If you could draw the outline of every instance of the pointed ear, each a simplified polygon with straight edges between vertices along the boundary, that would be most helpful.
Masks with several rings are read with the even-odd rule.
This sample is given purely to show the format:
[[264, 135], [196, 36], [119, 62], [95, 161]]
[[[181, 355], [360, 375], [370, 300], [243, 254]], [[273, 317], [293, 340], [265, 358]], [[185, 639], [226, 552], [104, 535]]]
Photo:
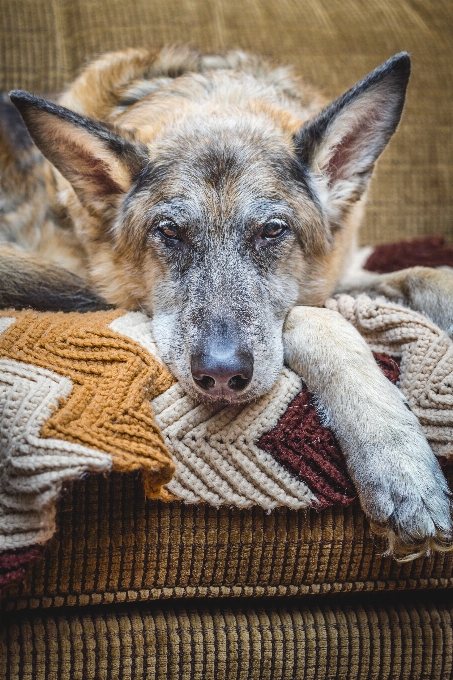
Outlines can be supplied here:
[[11, 91], [10, 97], [20, 113], [32, 138], [40, 150], [72, 185], [82, 203], [93, 210], [103, 210], [114, 197], [126, 193], [139, 173], [148, 161], [146, 148], [123, 137], [105, 125], [23, 91]]
[[360, 198], [366, 187], [376, 161], [395, 131], [400, 119], [405, 99], [405, 93], [410, 74], [410, 56], [406, 53], [400, 53], [381, 65], [320, 113], [317, 118], [305, 125], [295, 137], [296, 151], [300, 161], [309, 168], [327, 189], [327, 207], [332, 226], [337, 228], [349, 207]]

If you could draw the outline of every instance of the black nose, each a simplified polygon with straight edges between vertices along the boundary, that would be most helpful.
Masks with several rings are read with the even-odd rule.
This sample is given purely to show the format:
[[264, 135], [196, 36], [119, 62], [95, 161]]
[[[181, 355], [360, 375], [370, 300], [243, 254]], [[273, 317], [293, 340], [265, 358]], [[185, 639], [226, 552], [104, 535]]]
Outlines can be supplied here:
[[228, 394], [242, 392], [250, 382], [253, 374], [253, 354], [230, 343], [212, 344], [204, 350], [193, 354], [191, 360], [191, 370], [193, 378], [198, 387], [212, 396], [228, 396]]

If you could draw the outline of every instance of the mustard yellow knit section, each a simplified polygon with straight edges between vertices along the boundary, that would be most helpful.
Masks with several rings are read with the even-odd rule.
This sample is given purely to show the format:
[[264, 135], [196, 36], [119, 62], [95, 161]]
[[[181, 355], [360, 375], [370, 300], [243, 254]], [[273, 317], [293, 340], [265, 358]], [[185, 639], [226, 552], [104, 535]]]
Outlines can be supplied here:
[[147, 494], [155, 497], [160, 495], [162, 486], [171, 479], [175, 467], [154, 419], [150, 401], [169, 388], [174, 382], [174, 378], [164, 366], [137, 343], [110, 329], [108, 324], [125, 313], [120, 310], [82, 314], [76, 313], [39, 313], [32, 311], [1, 311], [0, 316], [13, 317], [17, 320], [0, 336], [0, 356], [47, 369], [69, 378], [74, 386], [70, 395], [42, 427], [41, 436], [45, 438], [58, 438], [110, 453], [114, 470], [127, 472], [139, 469], [143, 471]]

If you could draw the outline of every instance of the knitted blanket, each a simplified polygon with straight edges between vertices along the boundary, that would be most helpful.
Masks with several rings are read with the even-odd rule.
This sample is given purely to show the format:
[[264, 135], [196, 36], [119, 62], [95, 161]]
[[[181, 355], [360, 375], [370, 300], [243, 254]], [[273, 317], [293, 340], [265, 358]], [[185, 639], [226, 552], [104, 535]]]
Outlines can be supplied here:
[[[303, 379], [285, 367], [273, 389], [256, 402], [245, 406], [221, 407], [196, 403], [186, 394], [160, 360], [152, 338], [149, 318], [140, 313], [119, 310], [83, 314], [43, 313], [8, 310], [0, 312], [0, 588], [23, 575], [23, 567], [54, 534], [57, 501], [63, 485], [85, 473], [141, 470], [148, 497], [244, 507], [258, 505], [268, 510], [283, 505], [294, 509], [351, 503], [356, 496], [332, 432], [322, 426]], [[387, 376], [399, 385], [417, 415], [436, 454], [446, 456], [453, 453], [453, 342], [426, 317], [387, 301], [341, 296], [326, 305], [338, 311], [362, 333]]]

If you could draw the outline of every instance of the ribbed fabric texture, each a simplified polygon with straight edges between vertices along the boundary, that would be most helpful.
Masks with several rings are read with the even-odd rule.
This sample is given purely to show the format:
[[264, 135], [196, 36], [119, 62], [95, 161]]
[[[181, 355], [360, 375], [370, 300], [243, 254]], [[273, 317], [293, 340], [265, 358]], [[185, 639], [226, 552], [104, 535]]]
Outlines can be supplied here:
[[408, 50], [413, 57], [413, 70], [402, 124], [379, 164], [368, 203], [362, 241], [368, 244], [439, 233], [452, 238], [453, 209], [452, 176], [453, 140], [453, 73], [451, 66], [453, 3], [443, 0], [422, 3], [418, 0], [366, 2], [359, 0], [259, 0], [147, 0], [96, 2], [88, 0], [2, 0], [0, 7], [0, 89], [22, 88], [37, 92], [56, 92], [72, 79], [85, 61], [103, 52], [132, 46], [161, 47], [167, 44], [192, 44], [202, 49], [216, 51], [236, 47], [267, 55], [280, 63], [293, 64], [301, 74], [324, 89], [330, 98], [336, 96], [397, 51]]
[[269, 452], [287, 469], [304, 480], [316, 495], [320, 508], [334, 504], [349, 505], [356, 496], [356, 492], [347, 471], [344, 457], [331, 430], [322, 426], [319, 415], [313, 401], [313, 396], [304, 385], [302, 390], [292, 402], [275, 427], [261, 437], [258, 443], [261, 448]]
[[[255, 443], [263, 434], [275, 426], [302, 387], [302, 380], [292, 371], [284, 367], [274, 387], [269, 392], [250, 404], [226, 407], [200, 403], [187, 395], [178, 383], [151, 401], [156, 421], [160, 428], [166, 444], [174, 459], [176, 466], [173, 478], [165, 487], [176, 498], [189, 503], [206, 502], [213, 506], [228, 505], [247, 508], [257, 504], [268, 511], [280, 505], [297, 509], [306, 508], [317, 502], [316, 498], [308, 487], [302, 475], [294, 475], [278, 464], [273, 455], [257, 447]], [[321, 451], [323, 444], [320, 440], [315, 446]]]
[[361, 598], [350, 598], [346, 608], [341, 601], [277, 602], [249, 601], [181, 606], [176, 603], [123, 607], [90, 608], [84, 611], [24, 613], [12, 616], [7, 630], [0, 628], [0, 677], [5, 680], [143, 680], [390, 680], [449, 680], [452, 676], [452, 653], [453, 599], [451, 595], [425, 598], [413, 602], [407, 598]]
[[382, 556], [383, 549], [370, 534], [367, 521], [357, 505], [346, 508], [328, 508], [322, 511], [293, 511], [283, 507], [268, 514], [259, 507], [246, 510], [145, 500], [140, 479], [133, 476], [115, 473], [106, 479], [98, 475], [75, 483], [72, 493], [63, 496], [59, 516], [60, 530], [49, 546], [45, 560], [34, 565], [24, 586], [16, 585], [2, 605], [4, 609], [27, 607], [50, 607], [136, 601], [160, 598], [224, 597], [289, 595], [386, 590], [453, 588], [453, 553], [445, 553], [403, 564]]
[[[158, 496], [162, 485], [171, 479], [174, 466], [154, 420], [149, 400], [167, 390], [175, 381], [167, 368], [139, 344], [128, 339], [111, 329], [109, 325], [127, 315], [121, 309], [109, 312], [77, 313], [0, 312], [8, 317], [15, 316], [15, 320], [1, 335], [0, 356], [11, 363], [53, 371], [59, 376], [69, 377], [69, 389], [61, 396], [59, 406], [41, 426], [40, 436], [45, 439], [57, 439], [104, 451], [112, 456], [114, 469], [126, 471], [142, 468], [153, 478], [151, 484], [155, 486], [154, 496]], [[8, 429], [8, 413], [14, 411], [14, 401], [12, 397], [7, 410], [2, 415], [2, 430]]]

